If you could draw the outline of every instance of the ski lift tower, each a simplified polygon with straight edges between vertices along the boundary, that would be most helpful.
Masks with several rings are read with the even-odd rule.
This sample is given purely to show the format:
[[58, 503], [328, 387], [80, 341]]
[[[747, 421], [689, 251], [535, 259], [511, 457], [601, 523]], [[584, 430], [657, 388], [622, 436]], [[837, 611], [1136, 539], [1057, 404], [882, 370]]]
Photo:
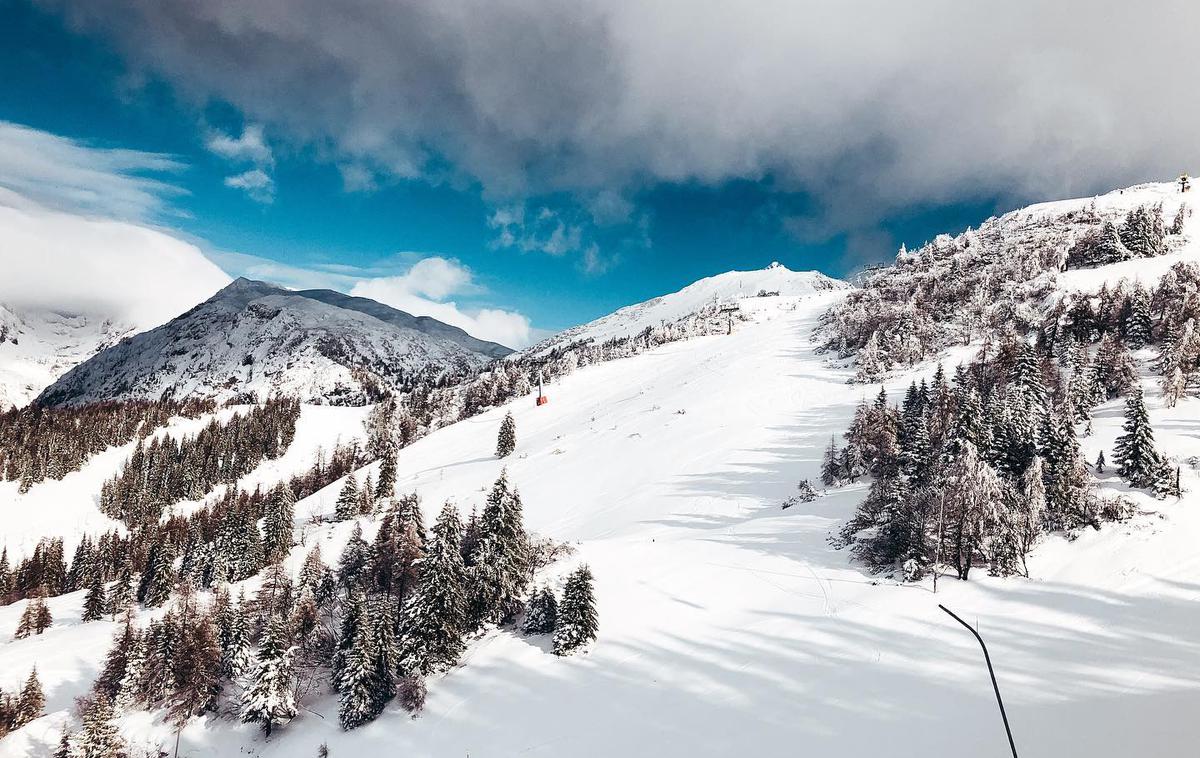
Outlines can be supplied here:
[[727, 317], [727, 334], [731, 335], [734, 314], [740, 312], [740, 307], [737, 302], [731, 302], [723, 305], [720, 309], [719, 313]]
[[548, 403], [548, 397], [544, 394], [543, 381], [539, 376], [538, 393], [536, 400], [536, 406], [541, 406]]

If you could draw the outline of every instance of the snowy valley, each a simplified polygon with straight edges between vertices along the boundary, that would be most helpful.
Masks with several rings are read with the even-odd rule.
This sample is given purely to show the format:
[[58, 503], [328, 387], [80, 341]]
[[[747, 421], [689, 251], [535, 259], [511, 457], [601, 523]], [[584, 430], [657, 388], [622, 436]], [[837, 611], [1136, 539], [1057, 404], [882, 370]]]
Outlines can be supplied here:
[[[132, 337], [68, 372], [40, 396], [47, 404], [205, 398], [204, 404], [138, 407], [143, 418], [62, 471], [6, 448], [0, 492], [9, 604], [0, 608], [0, 690], [17, 698], [35, 665], [45, 705], [0, 740], [0, 757], [55, 755], [63, 740], [120, 739], [133, 755], [256, 756], [853, 756], [1008, 755], [1008, 746], [977, 643], [937, 608], [942, 603], [976, 626], [987, 642], [1022, 757], [1181, 755], [1200, 738], [1191, 715], [1200, 710], [1200, 503], [1199, 338], [1189, 317], [1200, 304], [1200, 235], [1174, 182], [1026, 208], [898, 257], [894, 266], [866, 274], [860, 286], [782, 267], [722, 274], [565, 332], [520, 353], [389, 323], [366, 312], [241, 280], [167, 325]], [[352, 614], [396, 635], [408, 655], [421, 618], [389, 590], [428, 600], [421, 572], [449, 565], [445, 503], [478, 532], [490, 506], [514, 516], [530, 538], [519, 599], [547, 587], [566, 602], [568, 578], [589, 568], [599, 628], [577, 648], [555, 650], [559, 636], [522, 632], [529, 608], [494, 603], [462, 637], [451, 664], [403, 674], [395, 694], [347, 729], [348, 662]], [[977, 461], [997, 483], [995, 500], [1015, 501], [1030, 462], [1005, 457], [992, 431], [1041, 414], [1063, 437], [1083, 518], [1039, 523], [1020, 562], [997, 547], [1007, 514], [984, 513], [968, 581], [959, 581], [919, 487], [953, 490], [943, 476], [963, 454], [949, 428], [987, 426]], [[153, 698], [115, 681], [116, 705], [102, 713], [86, 703], [127, 627], [135, 629], [245, 595], [244, 663], [201, 703], [179, 706], [185, 674], [165, 671]], [[986, 365], [961, 371], [946, 428], [917, 445], [892, 429], [890, 463], [827, 463], [827, 449], [846, 450], [866, 406], [911, 433], [910, 388], [972, 366], [983, 352]], [[243, 724], [244, 706], [272, 648], [296, 646], [292, 717]], [[1144, 483], [1117, 474], [1117, 447], [1139, 384], [1158, 456]], [[892, 553], [858, 550], [846, 527], [871, 501], [885, 502], [861, 538], [903, 520], [915, 535]], [[44, 598], [52, 622], [39, 632], [13, 638], [37, 596], [15, 597], [35, 567], [66, 591]], [[108, 598], [140, 572], [147, 599], [95, 614], [96, 585]], [[412, 573], [358, 586], [344, 567], [363, 546], [362, 565]], [[466, 548], [468, 581], [486, 584], [491, 564]], [[197, 449], [207, 427], [215, 439], [243, 418], [219, 454]], [[214, 639], [194, 644], [223, 660], [229, 634], [214, 620]], [[18, 575], [17, 567], [58, 539], [61, 554]], [[1156, 208], [1150, 243], [1134, 237], [1141, 208]], [[510, 454], [496, 438], [510, 413], [516, 436]], [[311, 556], [317, 548], [332, 577], [324, 590]], [[63, 354], [47, 380], [93, 349]], [[298, 411], [262, 402], [280, 395], [301, 399]], [[329, 657], [340, 662], [341, 695], [330, 686]], [[1066, 486], [1054, 475], [1042, 504]], [[1037, 425], [1023, 428], [1030, 443], [1045, 436]], [[0, 351], [0, 372], [20, 370]], [[974, 391], [980, 411], [961, 412]], [[102, 534], [111, 550], [88, 552]], [[909, 489], [884, 494], [889, 478]], [[280, 504], [285, 482], [296, 501]]]

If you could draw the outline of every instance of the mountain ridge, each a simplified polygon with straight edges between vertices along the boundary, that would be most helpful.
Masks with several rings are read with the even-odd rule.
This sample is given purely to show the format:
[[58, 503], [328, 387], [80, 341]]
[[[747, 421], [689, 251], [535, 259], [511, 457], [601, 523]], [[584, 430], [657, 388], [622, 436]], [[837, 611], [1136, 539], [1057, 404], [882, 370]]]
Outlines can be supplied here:
[[242, 276], [165, 325], [128, 337], [67, 372], [37, 397], [42, 405], [74, 404], [99, 400], [195, 394], [226, 400], [247, 393], [261, 397], [277, 393], [294, 394], [309, 402], [364, 403], [384, 390], [402, 387], [405, 376], [421, 372], [440, 373], [472, 369], [511, 352], [507, 347], [476, 339], [460, 329], [432, 319], [416, 317], [383, 304], [326, 290], [290, 290]]

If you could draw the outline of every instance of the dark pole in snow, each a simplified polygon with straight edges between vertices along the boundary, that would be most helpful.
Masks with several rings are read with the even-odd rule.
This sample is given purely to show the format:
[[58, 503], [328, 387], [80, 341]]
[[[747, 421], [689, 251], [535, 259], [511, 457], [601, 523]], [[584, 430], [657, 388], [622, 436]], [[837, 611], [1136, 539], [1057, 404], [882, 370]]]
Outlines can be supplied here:
[[976, 630], [943, 605], [937, 606], [971, 632], [980, 644], [983, 651], [991, 680], [1008, 739], [1013, 758], [1018, 758], [1017, 752], [1001, 696], [988, 651], [982, 638]]

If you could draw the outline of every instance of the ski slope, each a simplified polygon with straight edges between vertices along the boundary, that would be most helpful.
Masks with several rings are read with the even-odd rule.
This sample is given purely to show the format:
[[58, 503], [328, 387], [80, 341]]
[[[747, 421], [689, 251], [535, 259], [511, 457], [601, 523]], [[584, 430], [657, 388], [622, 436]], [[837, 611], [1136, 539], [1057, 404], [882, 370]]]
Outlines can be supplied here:
[[[1200, 552], [1200, 482], [1185, 463], [1183, 502], [1132, 495], [1148, 513], [1068, 542], [1058, 536], [1046, 540], [1029, 559], [1033, 578], [993, 579], [975, 571], [969, 584], [944, 578], [935, 597], [928, 582], [907, 586], [867, 574], [826, 542], [866, 493], [863, 482], [781, 511], [799, 478], [816, 478], [821, 451], [872, 388], [845, 383], [851, 372], [815, 353], [811, 332], [820, 313], [844, 293], [836, 291], [745, 300], [735, 333], [672, 343], [635, 357], [585, 368], [546, 388], [550, 404], [535, 408], [532, 396], [438, 431], [399, 452], [399, 490], [420, 493], [427, 520], [449, 499], [466, 511], [480, 505], [504, 465], [521, 493], [531, 530], [576, 544], [577, 553], [550, 567], [539, 580], [555, 581], [583, 561], [595, 572], [600, 636], [586, 654], [557, 659], [546, 640], [494, 629], [472, 644], [459, 668], [430, 681], [426, 709], [414, 719], [393, 703], [381, 718], [349, 734], [338, 728], [335, 699], [327, 695], [305, 702], [301, 716], [266, 740], [230, 715], [194, 721], [182, 734], [180, 756], [313, 756], [324, 742], [333, 756], [597, 756], [1007, 756], [1009, 751], [975, 639], [936, 608], [942, 602], [976, 625], [988, 641], [1021, 755], [1025, 758], [1175, 756], [1197, 744], [1200, 706]], [[56, 626], [40, 637], [10, 642], [24, 602], [0, 609], [0, 687], [12, 692], [36, 660], [47, 692], [49, 714], [0, 742], [0, 757], [50, 755], [74, 697], [91, 685], [115, 624], [78, 624], [83, 593], [50, 600]], [[1200, 454], [1200, 401], [1189, 399], [1167, 412], [1147, 380], [1148, 401], [1161, 449], [1180, 458]], [[332, 562], [353, 525], [348, 522], [303, 529], [305, 545], [292, 552], [293, 567], [315, 543]], [[134, 746], [173, 742], [171, 730], [149, 713], [123, 716], [122, 731]], [[1121, 404], [1117, 400], [1096, 410], [1095, 433], [1083, 441], [1089, 458], [1110, 446], [1120, 424]], [[511, 409], [519, 438], [513, 458], [499, 462], [493, 455], [498, 421]], [[297, 519], [332, 510], [339, 482], [296, 505]], [[934, 369], [927, 366], [889, 381], [892, 394]], [[326, 408], [323, 425], [362, 409]]]

